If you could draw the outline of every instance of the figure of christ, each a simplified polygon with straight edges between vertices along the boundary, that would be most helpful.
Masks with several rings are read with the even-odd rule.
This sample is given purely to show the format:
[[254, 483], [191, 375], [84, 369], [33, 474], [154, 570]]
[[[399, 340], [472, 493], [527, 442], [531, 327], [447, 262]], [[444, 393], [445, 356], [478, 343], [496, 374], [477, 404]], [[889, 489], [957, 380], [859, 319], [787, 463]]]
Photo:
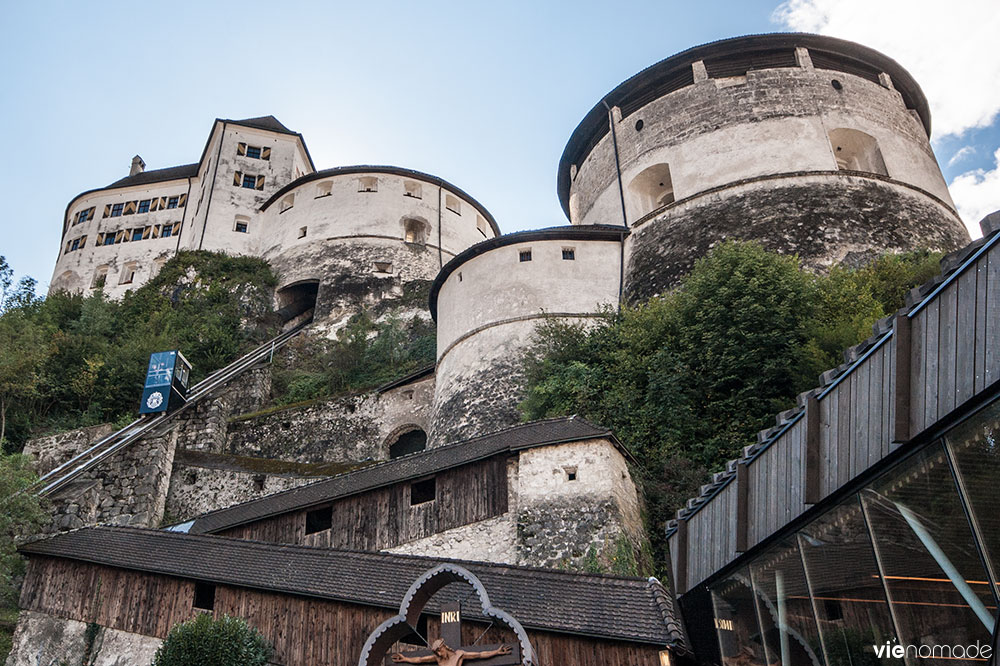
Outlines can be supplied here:
[[501, 655], [511, 654], [511, 648], [505, 645], [493, 650], [477, 652], [470, 652], [462, 649], [454, 650], [447, 645], [443, 639], [437, 638], [431, 645], [432, 655], [416, 657], [407, 657], [402, 654], [398, 653], [392, 655], [392, 661], [398, 663], [435, 663], [441, 666], [461, 666], [466, 660], [483, 659]]

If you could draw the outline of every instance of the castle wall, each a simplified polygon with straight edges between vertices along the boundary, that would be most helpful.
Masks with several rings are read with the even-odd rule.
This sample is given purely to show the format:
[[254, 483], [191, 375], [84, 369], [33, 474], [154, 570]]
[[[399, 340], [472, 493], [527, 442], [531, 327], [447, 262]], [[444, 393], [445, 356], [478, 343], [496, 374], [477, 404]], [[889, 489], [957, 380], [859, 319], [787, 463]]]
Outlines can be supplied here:
[[[437, 445], [494, 431], [521, 421], [516, 407], [520, 399], [522, 355], [539, 323], [552, 317], [573, 321], [585, 321], [604, 308], [617, 306], [618, 298], [621, 244], [605, 240], [558, 239], [555, 231], [543, 239], [528, 232], [501, 245], [468, 258], [448, 273], [437, 294], [437, 378], [430, 440]], [[573, 260], [563, 259], [563, 249], [573, 249]], [[522, 252], [531, 252], [531, 261], [521, 261]]]
[[845, 172], [807, 173], [752, 180], [730, 186], [722, 193], [711, 193], [679, 201], [634, 227], [626, 242], [625, 299], [637, 303], [669, 290], [719, 241], [741, 239], [761, 242], [767, 249], [789, 255], [797, 254], [806, 268], [822, 272], [835, 265], [859, 266], [884, 253], [926, 248], [948, 252], [967, 243], [967, 233], [944, 203], [894, 181]]

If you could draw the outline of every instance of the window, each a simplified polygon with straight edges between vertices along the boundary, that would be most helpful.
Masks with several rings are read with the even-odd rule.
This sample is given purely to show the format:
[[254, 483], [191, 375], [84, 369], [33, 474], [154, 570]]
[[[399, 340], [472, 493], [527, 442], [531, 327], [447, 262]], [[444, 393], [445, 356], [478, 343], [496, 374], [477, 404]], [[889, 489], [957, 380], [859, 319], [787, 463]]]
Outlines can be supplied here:
[[193, 604], [193, 608], [201, 610], [210, 611], [214, 610], [215, 596], [216, 586], [209, 583], [199, 582], [195, 582]]
[[179, 197], [168, 197], [166, 208], [171, 209], [177, 208], [179, 203]]
[[106, 280], [109, 267], [105, 265], [106, 266], [99, 266], [95, 271], [91, 286], [91, 288], [96, 289], [102, 288], [106, 285]]
[[246, 222], [238, 221], [235, 224], [235, 231], [241, 233], [248, 233], [248, 225]]
[[246, 156], [253, 159], [260, 159], [261, 151], [260, 147], [248, 146], [246, 152]]
[[143, 228], [134, 228], [131, 233], [131, 240], [134, 241], [143, 240]]
[[113, 204], [111, 212], [111, 217], [116, 217], [121, 216], [123, 212], [124, 204], [122, 203]]
[[532, 253], [530, 249], [526, 250], [521, 250], [519, 253], [519, 262], [530, 262], [532, 259]]
[[305, 534], [311, 534], [330, 529], [332, 526], [332, 506], [328, 506], [306, 512]]
[[240, 156], [244, 156], [253, 159], [269, 160], [270, 154], [270, 148], [266, 147], [250, 146], [242, 142], [237, 145], [237, 154]]
[[123, 267], [119, 284], [130, 284], [134, 281], [138, 266], [138, 264], [134, 262], [129, 262]]
[[304, 226], [299, 228], [298, 234], [298, 238], [302, 238], [306, 237], [307, 233], [307, 226]]
[[124, 208], [123, 215], [130, 215], [135, 214], [137, 209], [138, 201], [132, 201], [124, 203]]
[[377, 192], [378, 178], [373, 176], [365, 176], [359, 178], [358, 192]]
[[481, 215], [477, 215], [477, 229], [481, 235], [485, 238], [489, 238], [488, 227], [488, 223]]
[[242, 178], [242, 187], [248, 189], [255, 189], [257, 180], [255, 176], [247, 174], [244, 174]]
[[422, 188], [419, 182], [406, 180], [408, 181], [404, 181], [404, 196], [420, 199], [422, 198]]
[[564, 469], [566, 473], [566, 480], [570, 482], [577, 480], [577, 466], [572, 466], [570, 467], [565, 467]]
[[861, 131], [841, 128], [830, 131], [829, 136], [838, 169], [873, 173], [888, 176], [886, 166], [875, 138]]
[[389, 453], [390, 459], [395, 459], [405, 455], [419, 452], [426, 449], [427, 436], [425, 431], [419, 428], [416, 428], [400, 435], [389, 447]]
[[575, 260], [575, 248], [568, 248], [564, 247], [562, 250], [562, 259], [564, 260], [571, 261]]
[[638, 219], [675, 201], [669, 165], [661, 163], [648, 167], [633, 178], [628, 187], [628, 197], [630, 212], [633, 219]]
[[317, 194], [315, 198], [318, 198], [332, 195], [332, 181], [326, 181], [318, 184], [317, 189]]
[[459, 199], [453, 195], [447, 194], [445, 200], [445, 205], [446, 209], [459, 215], [461, 215], [461, 203]]
[[376, 273], [392, 274], [392, 262], [374, 262], [374, 269]]
[[116, 232], [107, 232], [103, 234], [103, 239], [98, 241], [100, 244], [106, 246], [115, 244]]
[[78, 238], [74, 239], [71, 243], [70, 251], [74, 251], [80, 248], [80, 239]]
[[95, 207], [90, 207], [92, 208], [85, 209], [78, 212], [75, 219], [73, 223], [75, 225], [84, 223], [88, 220], [93, 218]]
[[281, 201], [280, 207], [279, 214], [284, 212], [290, 209], [294, 206], [294, 202], [295, 194], [289, 194]]
[[160, 237], [162, 238], [171, 237], [173, 234], [173, 225], [164, 225], [160, 231]]
[[431, 478], [411, 483], [410, 488], [411, 497], [410, 501], [411, 507], [433, 501], [436, 497], [436, 487], [435, 478]]
[[406, 243], [424, 245], [426, 241], [427, 227], [422, 221], [414, 219], [408, 219], [404, 221], [404, 240]]
[[150, 210], [150, 206], [151, 200], [140, 200], [138, 206], [137, 213], [148, 213]]

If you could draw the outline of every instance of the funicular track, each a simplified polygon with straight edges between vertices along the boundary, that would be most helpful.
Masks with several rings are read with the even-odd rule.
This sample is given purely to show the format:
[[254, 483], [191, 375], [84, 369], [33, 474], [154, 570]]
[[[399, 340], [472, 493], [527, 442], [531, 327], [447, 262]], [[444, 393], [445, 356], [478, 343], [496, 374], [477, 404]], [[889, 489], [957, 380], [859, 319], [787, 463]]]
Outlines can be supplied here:
[[169, 427], [177, 417], [233, 380], [262, 363], [269, 362], [274, 352], [299, 335], [312, 320], [304, 322], [264, 343], [221, 369], [217, 370], [189, 389], [186, 403], [174, 411], [150, 417], [141, 417], [116, 432], [111, 434], [39, 478], [28, 490], [42, 496], [51, 495], [102, 462], [140, 439], [161, 433]]

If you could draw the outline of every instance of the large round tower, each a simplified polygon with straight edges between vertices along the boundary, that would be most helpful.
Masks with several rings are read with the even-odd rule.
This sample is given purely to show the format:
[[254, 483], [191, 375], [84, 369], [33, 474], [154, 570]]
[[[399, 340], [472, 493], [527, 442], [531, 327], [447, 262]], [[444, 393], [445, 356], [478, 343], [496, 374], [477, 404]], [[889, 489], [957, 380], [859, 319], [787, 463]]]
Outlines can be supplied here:
[[619, 85], [590, 111], [571, 136], [559, 165], [558, 190], [562, 206], [573, 225], [622, 224], [632, 231], [626, 243], [625, 297], [639, 301], [667, 289], [716, 243], [726, 238], [755, 239], [774, 251], [799, 254], [806, 266], [818, 270], [843, 262], [857, 262], [880, 252], [925, 247], [950, 251], [968, 242], [968, 235], [955, 209], [929, 143], [930, 117], [927, 102], [917, 83], [897, 62], [871, 49], [839, 39], [807, 34], [768, 34], [730, 39], [695, 47], [655, 64]]
[[440, 178], [408, 169], [382, 166], [355, 166], [323, 170], [298, 178], [274, 194], [261, 208], [258, 222], [259, 250], [279, 274], [278, 299], [287, 319], [315, 305], [314, 320], [335, 327], [363, 307], [396, 305], [425, 312], [428, 287], [443, 265], [471, 245], [500, 234], [493, 216], [471, 196]]
[[430, 306], [437, 323], [437, 361], [431, 443], [437, 445], [502, 429], [521, 421], [518, 404], [522, 397], [522, 359], [538, 323], [548, 319], [577, 322], [593, 321], [604, 308], [615, 307], [619, 301], [623, 229], [592, 226], [588, 227], [562, 227], [516, 233], [481, 242], [458, 255], [443, 268], [431, 287]]

